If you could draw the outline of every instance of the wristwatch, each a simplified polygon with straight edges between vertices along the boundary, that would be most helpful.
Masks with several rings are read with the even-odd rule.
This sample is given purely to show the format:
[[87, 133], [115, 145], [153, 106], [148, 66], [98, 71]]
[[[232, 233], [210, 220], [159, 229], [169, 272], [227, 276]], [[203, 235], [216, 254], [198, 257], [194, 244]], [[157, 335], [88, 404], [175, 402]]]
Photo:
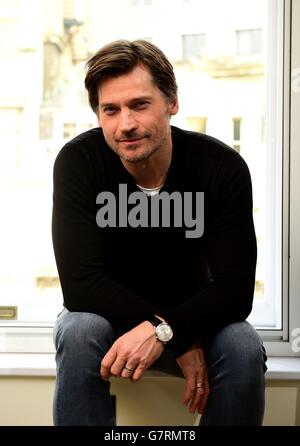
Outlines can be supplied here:
[[155, 333], [158, 340], [165, 344], [166, 344], [172, 339], [173, 335], [173, 331], [170, 325], [166, 322], [161, 321], [160, 319], [155, 316], [153, 318], [148, 320], [150, 321], [155, 328]]

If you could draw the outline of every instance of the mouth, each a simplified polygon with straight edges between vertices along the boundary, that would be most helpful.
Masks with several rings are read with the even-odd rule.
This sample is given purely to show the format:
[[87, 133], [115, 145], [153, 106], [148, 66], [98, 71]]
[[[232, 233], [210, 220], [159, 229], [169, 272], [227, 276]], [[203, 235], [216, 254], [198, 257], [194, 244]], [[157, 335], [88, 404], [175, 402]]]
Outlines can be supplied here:
[[119, 139], [119, 142], [125, 144], [133, 144], [138, 142], [144, 139], [145, 137], [143, 136], [141, 137], [129, 138], [125, 138]]
[[140, 137], [128, 138], [122, 138], [118, 140], [118, 143], [128, 148], [129, 149], [133, 149], [138, 148], [136, 147], [148, 137], [146, 136], [138, 136]]

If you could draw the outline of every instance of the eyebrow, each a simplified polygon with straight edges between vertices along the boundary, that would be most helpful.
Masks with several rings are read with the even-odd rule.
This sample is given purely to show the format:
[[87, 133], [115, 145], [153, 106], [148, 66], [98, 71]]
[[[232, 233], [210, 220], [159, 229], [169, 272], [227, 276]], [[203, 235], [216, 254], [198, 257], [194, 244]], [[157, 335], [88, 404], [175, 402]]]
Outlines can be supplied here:
[[[150, 96], [141, 96], [133, 99], [129, 100], [128, 104], [131, 105], [138, 102], [143, 101], [148, 101], [152, 99]], [[105, 102], [101, 103], [100, 101], [100, 106], [102, 109], [106, 107], [115, 107], [116, 105], [116, 103], [110, 102]]]

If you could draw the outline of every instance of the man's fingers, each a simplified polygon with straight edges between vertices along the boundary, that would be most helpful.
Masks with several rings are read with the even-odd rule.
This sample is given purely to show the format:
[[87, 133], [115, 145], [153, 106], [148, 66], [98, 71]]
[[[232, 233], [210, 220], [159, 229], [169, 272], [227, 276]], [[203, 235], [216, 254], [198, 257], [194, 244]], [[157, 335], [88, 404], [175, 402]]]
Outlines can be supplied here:
[[140, 380], [142, 377], [146, 369], [146, 366], [140, 365], [139, 365], [134, 372], [130, 378], [132, 382], [136, 382]]
[[210, 392], [210, 389], [209, 384], [207, 371], [206, 370], [204, 385], [204, 392], [203, 397], [198, 405], [197, 409], [199, 414], [203, 414], [205, 410], [208, 400]]
[[202, 377], [202, 375], [198, 375], [196, 379], [194, 391], [192, 400], [191, 401], [189, 407], [189, 411], [194, 414], [196, 410], [201, 403], [203, 399], [205, 390], [205, 385], [204, 380]]
[[190, 404], [189, 409], [190, 412], [193, 413], [200, 407], [202, 407], [204, 398], [205, 398], [205, 393], [204, 389], [200, 389], [202, 390], [196, 390], [194, 397]]
[[204, 414], [207, 404], [209, 395], [209, 391], [207, 392], [205, 392], [205, 393], [202, 400], [200, 402], [197, 408], [198, 413], [202, 415]]
[[115, 360], [117, 356], [117, 354], [114, 348], [112, 346], [111, 348], [106, 354], [103, 358], [101, 362], [100, 373], [101, 377], [105, 380], [108, 380], [110, 377], [111, 371], [111, 367]]
[[[116, 377], [120, 377], [126, 365], [127, 358], [118, 356], [112, 365], [110, 369], [111, 376], [112, 375]], [[126, 369], [125, 370], [126, 372]]]
[[210, 392], [210, 390], [208, 389], [206, 389], [202, 399], [199, 404], [197, 408], [198, 413], [200, 414], [204, 414], [208, 400]]
[[194, 413], [202, 403], [205, 393], [206, 385], [205, 368], [200, 366], [200, 369], [196, 375], [192, 375], [186, 378], [186, 383], [184, 395], [183, 400], [183, 404], [189, 407], [189, 412]]
[[193, 376], [187, 376], [185, 379], [185, 388], [182, 403], [185, 405], [187, 405], [194, 396], [195, 388], [195, 377]]
[[137, 366], [129, 364], [131, 365], [126, 364], [123, 368], [121, 372], [121, 377], [124, 378], [131, 379], [135, 371]]

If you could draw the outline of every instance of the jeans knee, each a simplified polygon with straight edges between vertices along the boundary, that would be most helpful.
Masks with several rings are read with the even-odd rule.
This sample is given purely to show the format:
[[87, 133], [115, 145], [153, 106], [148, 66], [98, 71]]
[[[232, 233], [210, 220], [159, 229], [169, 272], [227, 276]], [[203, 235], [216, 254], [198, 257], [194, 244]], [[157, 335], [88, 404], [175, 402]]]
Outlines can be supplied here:
[[212, 363], [220, 362], [226, 364], [225, 368], [232, 371], [232, 368], [235, 376], [246, 380], [247, 378], [254, 379], [255, 376], [262, 376], [266, 369], [265, 363], [267, 358], [265, 352], [261, 339], [255, 329], [247, 321], [230, 324], [222, 329], [215, 337], [212, 342], [211, 347], [209, 350], [210, 362]]
[[113, 343], [114, 337], [114, 333], [110, 324], [107, 320], [96, 314], [80, 312], [70, 312], [65, 309], [58, 317], [54, 331], [54, 340], [57, 351], [62, 349], [70, 355], [77, 355], [88, 354], [89, 351], [93, 350], [97, 350], [99, 355], [103, 356]]

